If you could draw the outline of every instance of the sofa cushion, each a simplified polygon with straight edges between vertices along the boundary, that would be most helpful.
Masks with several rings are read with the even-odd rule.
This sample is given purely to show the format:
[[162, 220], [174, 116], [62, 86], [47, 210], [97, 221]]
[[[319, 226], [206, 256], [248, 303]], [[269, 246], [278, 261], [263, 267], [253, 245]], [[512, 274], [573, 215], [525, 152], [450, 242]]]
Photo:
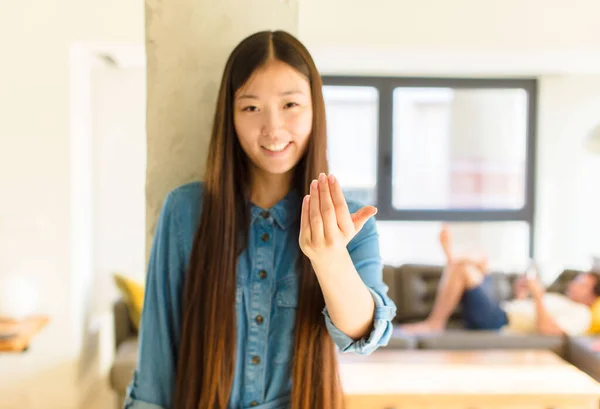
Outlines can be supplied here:
[[121, 343], [121, 344], [117, 350], [115, 359], [112, 367], [110, 371], [110, 383], [112, 388], [119, 394], [124, 395], [127, 388], [133, 376], [133, 373], [137, 365], [138, 349], [138, 341], [137, 337], [131, 337]]
[[398, 322], [403, 322], [423, 319], [426, 318], [429, 312], [437, 290], [439, 280], [443, 270], [443, 266], [435, 265], [406, 264], [397, 268], [395, 282], [396, 286], [397, 310], [396, 318]]
[[557, 277], [547, 289], [548, 292], [555, 292], [565, 294], [569, 283], [579, 274], [583, 272], [582, 271], [570, 269], [566, 269]]
[[505, 301], [514, 298], [513, 286], [514, 288], [514, 282], [521, 276], [520, 274], [504, 272], [491, 272], [489, 275], [492, 282], [491, 286], [493, 298], [498, 301]]
[[122, 299], [118, 299], [113, 305], [113, 309], [115, 330], [115, 348], [118, 349], [122, 342], [132, 337], [137, 336], [137, 332], [130, 318], [129, 310], [126, 302]]
[[[405, 322], [425, 319], [431, 310], [435, 299], [444, 267], [439, 265], [405, 264], [393, 270], [395, 274], [393, 281], [395, 287], [394, 292], [398, 311], [396, 317], [396, 322]], [[496, 300], [505, 300], [512, 297], [512, 287], [517, 275], [504, 273], [490, 272], [492, 295]], [[460, 319], [460, 306], [454, 313], [452, 319]]]
[[442, 334], [422, 335], [418, 337], [418, 348], [427, 349], [467, 350], [470, 349], [547, 349], [556, 353], [561, 356], [564, 356], [565, 350], [565, 338], [561, 336], [523, 335], [508, 334], [495, 331], [459, 330], [449, 330]]

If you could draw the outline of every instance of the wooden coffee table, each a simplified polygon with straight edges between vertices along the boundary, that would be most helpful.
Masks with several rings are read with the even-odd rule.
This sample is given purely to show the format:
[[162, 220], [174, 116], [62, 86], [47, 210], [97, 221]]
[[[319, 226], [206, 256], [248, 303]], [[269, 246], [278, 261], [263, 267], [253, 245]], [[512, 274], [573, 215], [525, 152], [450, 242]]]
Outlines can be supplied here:
[[341, 378], [346, 398], [346, 409], [415, 409], [419, 408], [474, 409], [495, 409], [499, 408], [540, 409], [556, 408], [565, 409], [598, 409], [600, 400], [600, 384], [550, 351], [536, 350], [429, 351], [425, 350], [380, 350], [368, 356], [344, 355], [340, 357]]

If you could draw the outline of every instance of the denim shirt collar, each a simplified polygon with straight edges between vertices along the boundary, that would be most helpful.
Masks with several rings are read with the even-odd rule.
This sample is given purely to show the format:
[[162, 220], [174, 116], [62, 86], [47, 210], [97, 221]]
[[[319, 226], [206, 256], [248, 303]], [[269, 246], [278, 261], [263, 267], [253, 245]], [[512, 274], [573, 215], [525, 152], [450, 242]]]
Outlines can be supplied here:
[[258, 217], [265, 218], [272, 217], [275, 222], [284, 230], [290, 227], [293, 223], [297, 221], [300, 215], [301, 207], [301, 198], [296, 189], [292, 189], [287, 195], [272, 207], [269, 209], [264, 209], [250, 202], [251, 208], [251, 225]]

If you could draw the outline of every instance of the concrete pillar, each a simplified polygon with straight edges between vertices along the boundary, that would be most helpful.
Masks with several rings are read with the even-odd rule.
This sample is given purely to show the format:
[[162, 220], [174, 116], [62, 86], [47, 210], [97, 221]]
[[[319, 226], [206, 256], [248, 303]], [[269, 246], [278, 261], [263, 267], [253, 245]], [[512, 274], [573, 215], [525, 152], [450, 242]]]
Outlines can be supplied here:
[[235, 46], [246, 36], [256, 31], [281, 29], [297, 35], [299, 23], [299, 0], [255, 0], [242, 2], [238, 0], [174, 0], [168, 1], [146, 0], [147, 106], [146, 240], [148, 255], [159, 211], [166, 194], [177, 185], [202, 178], [204, 169], [218, 87], [226, 59]]

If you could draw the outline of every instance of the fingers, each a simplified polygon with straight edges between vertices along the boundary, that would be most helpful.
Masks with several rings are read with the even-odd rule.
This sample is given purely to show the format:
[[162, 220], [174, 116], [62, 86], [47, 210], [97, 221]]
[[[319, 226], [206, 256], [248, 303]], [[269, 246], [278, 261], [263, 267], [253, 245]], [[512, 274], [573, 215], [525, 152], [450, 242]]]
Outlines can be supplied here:
[[321, 215], [323, 222], [324, 238], [330, 240], [334, 238], [338, 228], [335, 210], [330, 190], [328, 178], [323, 172], [319, 176], [319, 195]]
[[338, 228], [346, 235], [354, 234], [354, 224], [351, 216], [344, 196], [340, 185], [337, 180], [333, 175], [329, 175], [329, 184], [337, 222]]
[[377, 209], [373, 206], [366, 206], [351, 215], [340, 185], [333, 175], [327, 176], [322, 172], [317, 180], [313, 180], [310, 186], [308, 207], [303, 202], [301, 225], [304, 230], [310, 229], [310, 237], [313, 244], [323, 243], [324, 240], [335, 241], [342, 237], [350, 239], [361, 229], [367, 221], [377, 213]]
[[377, 209], [373, 206], [365, 206], [356, 212], [351, 216], [353, 221], [354, 227], [356, 232], [360, 231], [369, 218], [373, 216], [377, 213]]
[[311, 241], [314, 243], [321, 243], [324, 237], [323, 226], [323, 222], [321, 214], [318, 182], [317, 180], [313, 180], [310, 186], [310, 195], [309, 214], [309, 218], [311, 233]]
[[310, 200], [310, 195], [306, 195], [303, 199], [302, 203], [301, 218], [301, 229], [300, 233], [301, 237], [306, 234], [310, 240], [311, 234], [309, 214]]

